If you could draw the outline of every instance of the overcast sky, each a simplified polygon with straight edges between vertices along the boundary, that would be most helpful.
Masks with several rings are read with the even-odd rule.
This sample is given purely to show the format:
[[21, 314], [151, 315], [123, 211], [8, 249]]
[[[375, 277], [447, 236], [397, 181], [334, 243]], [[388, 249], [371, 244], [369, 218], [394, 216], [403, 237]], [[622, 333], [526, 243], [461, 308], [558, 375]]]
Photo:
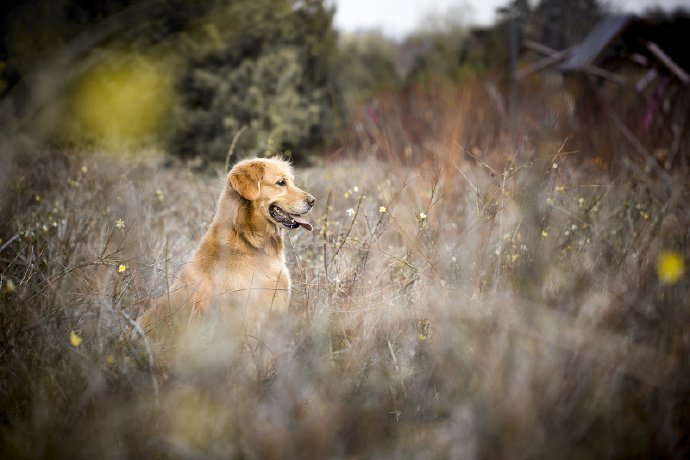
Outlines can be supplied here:
[[[493, 21], [495, 9], [499, 6], [505, 5], [509, 0], [331, 0], [337, 7], [335, 22], [337, 28], [343, 31], [348, 32], [364, 29], [378, 29], [387, 35], [399, 38], [414, 30], [428, 13], [443, 13], [452, 8], [463, 11], [471, 22], [477, 24], [489, 24]], [[661, 6], [666, 9], [690, 5], [690, 0], [613, 0], [613, 5], [618, 9], [639, 12], [651, 6]]]

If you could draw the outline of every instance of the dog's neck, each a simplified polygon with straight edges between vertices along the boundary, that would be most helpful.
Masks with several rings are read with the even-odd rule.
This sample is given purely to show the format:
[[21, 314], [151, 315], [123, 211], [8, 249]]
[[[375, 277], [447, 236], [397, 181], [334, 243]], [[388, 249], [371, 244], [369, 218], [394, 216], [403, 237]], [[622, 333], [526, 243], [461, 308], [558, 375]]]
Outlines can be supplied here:
[[[272, 256], [283, 256], [283, 246], [282, 229], [275, 224], [265, 219], [257, 208], [258, 204], [245, 199], [232, 189], [224, 192], [220, 199], [219, 208], [212, 224], [221, 234], [236, 234], [244, 245], [246, 250], [257, 250]], [[221, 238], [221, 242], [231, 243], [229, 237]]]

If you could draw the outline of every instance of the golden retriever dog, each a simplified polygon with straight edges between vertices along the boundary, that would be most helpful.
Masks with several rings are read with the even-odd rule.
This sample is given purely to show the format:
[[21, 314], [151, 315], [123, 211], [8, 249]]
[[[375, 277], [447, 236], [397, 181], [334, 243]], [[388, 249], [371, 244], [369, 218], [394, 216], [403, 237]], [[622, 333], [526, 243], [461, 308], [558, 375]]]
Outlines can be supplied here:
[[191, 260], [166, 294], [159, 298], [138, 320], [139, 325], [162, 353], [170, 351], [190, 324], [198, 324], [200, 320], [222, 323], [231, 327], [223, 331], [223, 335], [241, 335], [237, 339], [257, 338], [262, 324], [274, 312], [286, 312], [290, 301], [291, 282], [283, 251], [283, 229], [303, 228], [312, 231], [312, 225], [303, 217], [314, 205], [314, 197], [296, 186], [291, 165], [283, 159], [256, 159], [243, 160], [236, 164], [227, 175], [214, 219], [195, 251]]

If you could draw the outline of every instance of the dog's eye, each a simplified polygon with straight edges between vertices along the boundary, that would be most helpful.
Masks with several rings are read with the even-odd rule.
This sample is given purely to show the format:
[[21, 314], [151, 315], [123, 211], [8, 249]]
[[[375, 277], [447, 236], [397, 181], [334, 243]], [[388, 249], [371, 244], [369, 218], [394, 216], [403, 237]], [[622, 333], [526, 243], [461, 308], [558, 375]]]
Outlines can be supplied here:
[[281, 186], [286, 186], [286, 182], [285, 180], [281, 180], [277, 182], [276, 181], [276, 185], [280, 186], [283, 187]]

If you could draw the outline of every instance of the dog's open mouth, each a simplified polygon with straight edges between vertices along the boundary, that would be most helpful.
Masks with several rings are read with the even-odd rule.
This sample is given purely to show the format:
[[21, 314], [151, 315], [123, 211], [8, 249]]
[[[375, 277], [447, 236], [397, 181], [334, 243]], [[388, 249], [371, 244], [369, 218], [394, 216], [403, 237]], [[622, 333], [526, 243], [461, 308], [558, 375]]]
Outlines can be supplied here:
[[295, 228], [302, 227], [309, 231], [313, 231], [313, 226], [309, 222], [299, 215], [295, 214], [291, 214], [279, 207], [272, 203], [269, 208], [269, 213], [273, 219], [288, 228]]

